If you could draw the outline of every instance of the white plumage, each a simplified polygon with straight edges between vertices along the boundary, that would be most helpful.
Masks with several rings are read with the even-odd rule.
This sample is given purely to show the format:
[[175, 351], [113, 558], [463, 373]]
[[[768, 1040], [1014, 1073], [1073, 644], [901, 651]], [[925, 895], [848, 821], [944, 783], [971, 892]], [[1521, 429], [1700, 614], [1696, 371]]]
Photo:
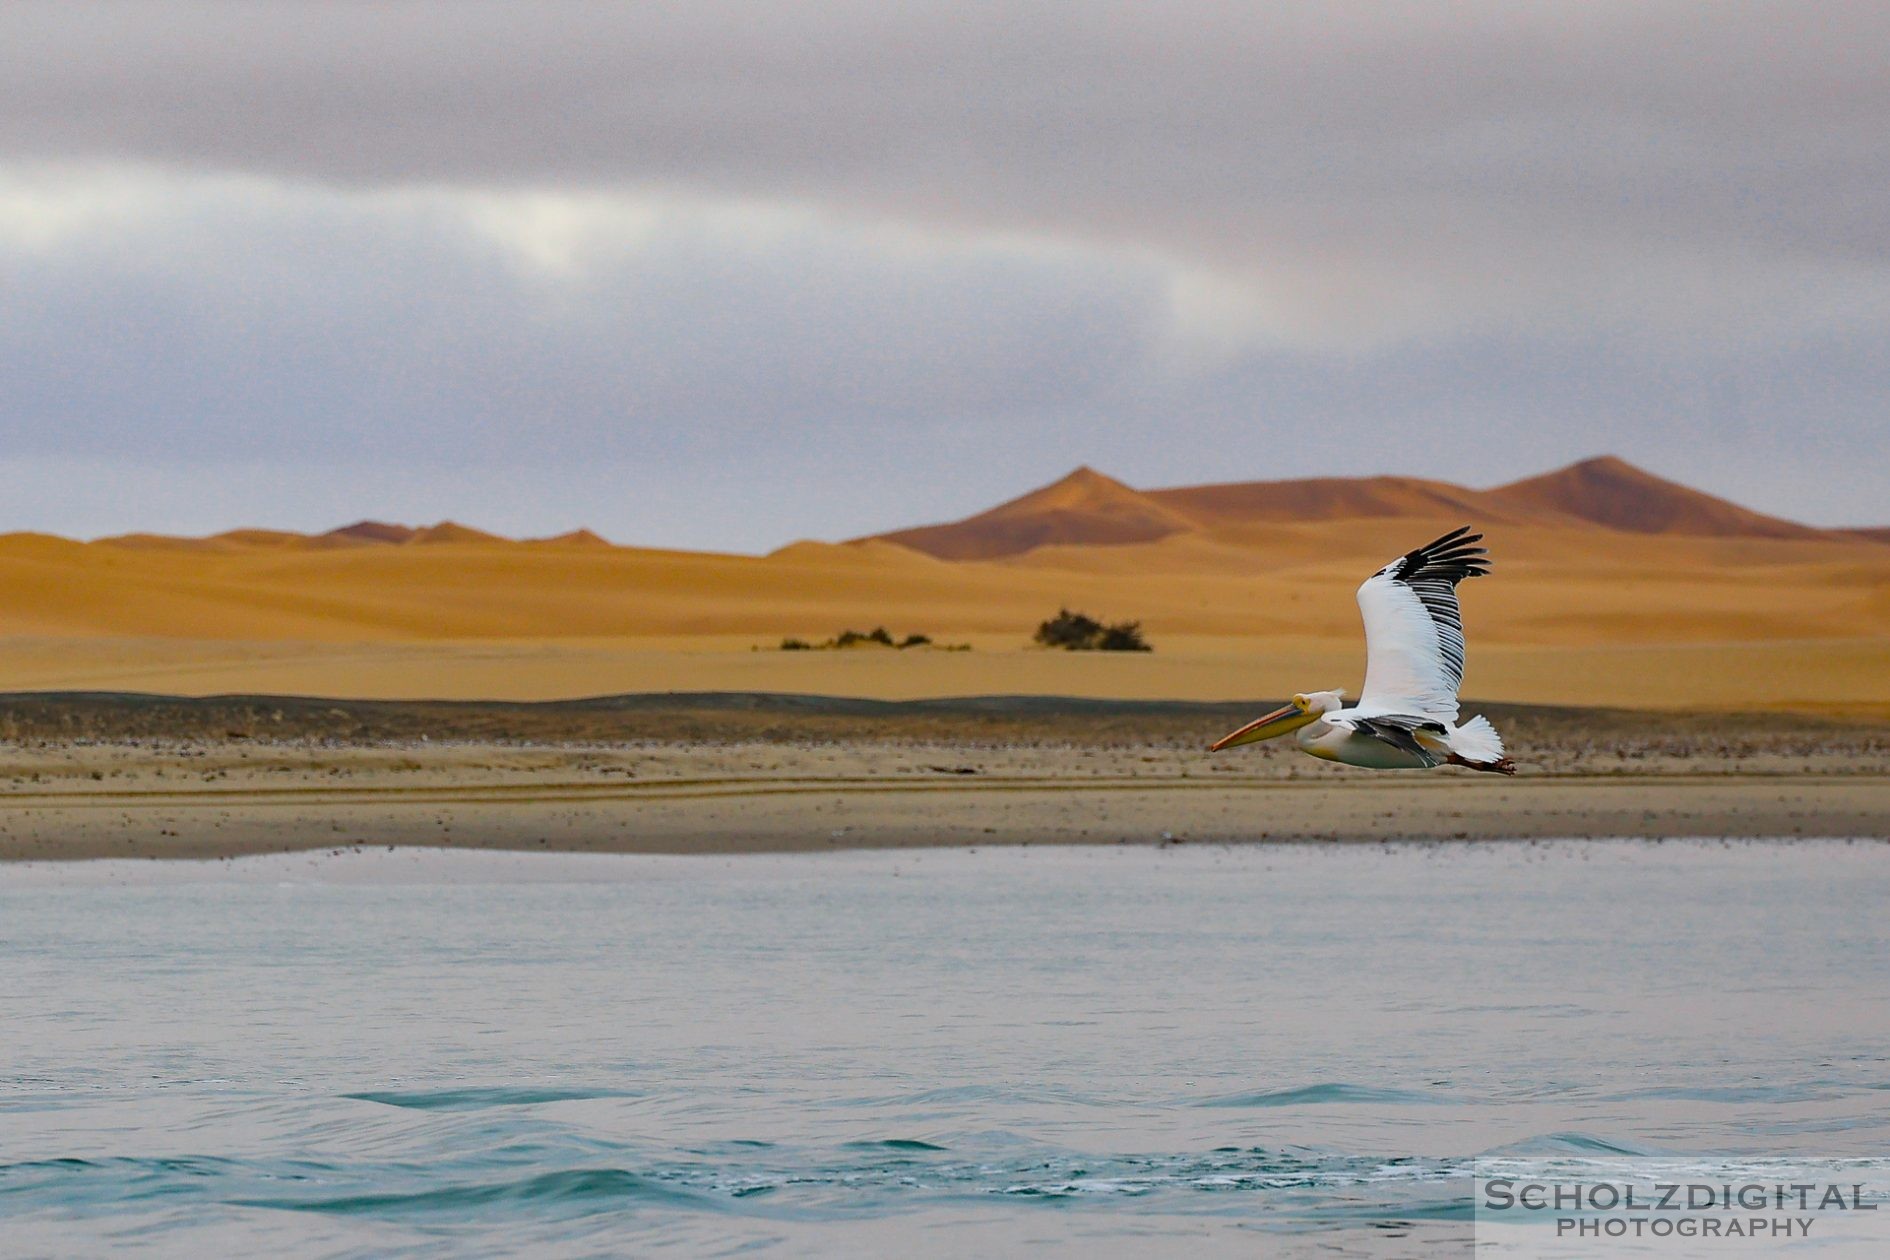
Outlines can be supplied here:
[[1454, 584], [1436, 580], [1424, 581], [1424, 592], [1392, 575], [1399, 560], [1363, 583], [1356, 593], [1367, 637], [1367, 670], [1359, 707], [1421, 714], [1454, 723], [1459, 711], [1457, 693], [1461, 685], [1466, 648]]
[[1369, 769], [1429, 768], [1448, 763], [1506, 774], [1515, 773], [1496, 728], [1480, 715], [1458, 726], [1458, 694], [1464, 673], [1466, 646], [1456, 586], [1463, 580], [1486, 575], [1490, 568], [1480, 536], [1463, 527], [1392, 561], [1359, 586], [1357, 596], [1367, 637], [1367, 672], [1358, 705], [1345, 709], [1341, 690], [1301, 693], [1291, 704], [1236, 731], [1214, 745], [1216, 750], [1292, 732], [1299, 747], [1311, 755]]

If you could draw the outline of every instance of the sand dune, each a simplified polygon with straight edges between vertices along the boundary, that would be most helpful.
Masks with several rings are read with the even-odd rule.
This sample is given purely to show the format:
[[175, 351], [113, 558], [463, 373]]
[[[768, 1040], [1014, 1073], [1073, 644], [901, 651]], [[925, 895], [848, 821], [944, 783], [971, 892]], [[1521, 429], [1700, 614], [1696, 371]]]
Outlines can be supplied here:
[[[1890, 526], [1824, 530], [1765, 515], [1644, 471], [1612, 456], [1602, 455], [1542, 475], [1484, 490], [1418, 478], [1390, 476], [1259, 481], [1139, 490], [1088, 467], [980, 513], [958, 521], [896, 530], [853, 541], [855, 547], [886, 542], [946, 560], [987, 560], [1016, 556], [1047, 547], [1121, 546], [1152, 542], [1180, 534], [1197, 534], [1242, 545], [1248, 527], [1364, 520], [1467, 521], [1482, 527], [1503, 525], [1703, 537], [1890, 542]], [[217, 551], [234, 549], [325, 550], [340, 547], [510, 543], [509, 539], [450, 520], [420, 527], [366, 519], [316, 535], [261, 528], [234, 529], [202, 539], [134, 532], [97, 540], [104, 545], [133, 550]], [[604, 547], [612, 545], [591, 530], [579, 528], [547, 538], [526, 540], [534, 545]]]
[[1497, 508], [1508, 504], [1525, 511], [1557, 513], [1611, 529], [1644, 534], [1674, 534], [1725, 537], [1815, 538], [1826, 532], [1753, 511], [1656, 476], [1613, 457], [1598, 457], [1537, 477], [1488, 490], [1483, 498]]
[[450, 521], [445, 521], [418, 530], [405, 542], [415, 545], [434, 545], [447, 543], [462, 544], [482, 544], [508, 541], [496, 535]]
[[1446, 483], [1402, 477], [1385, 476], [1360, 478], [1324, 478], [1219, 484], [1148, 491], [1147, 498], [1181, 512], [1200, 530], [1265, 522], [1281, 523], [1366, 518], [1401, 517], [1431, 519], [1455, 517], [1485, 524], [1545, 523], [1563, 520], [1559, 515], [1521, 506], [1497, 506], [1489, 503], [1486, 494]]
[[340, 527], [320, 536], [324, 540], [354, 543], [400, 544], [411, 540], [418, 530], [409, 526], [369, 520], [363, 520], [350, 525]]
[[1199, 521], [1090, 468], [1081, 467], [1058, 481], [965, 520], [949, 524], [896, 531], [879, 537], [943, 559], [956, 560], [988, 559], [1022, 553], [1045, 545], [1113, 545], [1147, 542], [1198, 527]]
[[899, 531], [877, 536], [945, 559], [986, 559], [1018, 554], [1049, 545], [1113, 545], [1151, 541], [1184, 532], [1214, 533], [1254, 525], [1393, 518], [1569, 528], [1598, 527], [1610, 531], [1691, 536], [1812, 539], [1839, 537], [1877, 541], [1872, 531], [1825, 531], [1758, 513], [1639, 469], [1615, 457], [1603, 456], [1532, 478], [1485, 490], [1408, 477], [1320, 478], [1218, 484], [1139, 491], [1085, 467], [1051, 485], [961, 521]]
[[526, 540], [529, 544], [547, 546], [607, 547], [612, 545], [607, 539], [587, 528], [579, 528], [556, 535], [544, 538]]
[[[265, 691], [369, 696], [556, 697], [640, 690], [769, 690], [891, 696], [1020, 693], [1211, 698], [1272, 695], [1309, 686], [1358, 687], [1364, 652], [1351, 591], [1409, 532], [1371, 522], [1255, 528], [1242, 545], [1184, 534], [1130, 547], [1046, 547], [1007, 561], [946, 563], [886, 543], [870, 548], [804, 544], [765, 558], [584, 547], [457, 544], [312, 550], [141, 551], [36, 538], [0, 538], [0, 689], [104, 688], [186, 692]], [[1592, 533], [1518, 528], [1494, 534], [1499, 574], [1464, 590], [1472, 630], [1468, 693], [1483, 698], [1625, 705], [1883, 709], [1890, 706], [1890, 547], [1824, 541], [1627, 538], [1600, 547]], [[1147, 657], [1039, 652], [1026, 646], [1034, 623], [1063, 604], [1143, 621], [1158, 650]], [[972, 645], [972, 652], [864, 650], [804, 653], [772, 650], [785, 634], [811, 639], [877, 625]]]
[[[330, 641], [747, 635], [769, 644], [786, 634], [824, 637], [847, 625], [949, 636], [1004, 636], [1021, 645], [1036, 622], [1064, 603], [1104, 616], [1141, 618], [1155, 636], [1356, 638], [1352, 587], [1396, 552], [1447, 527], [1451, 518], [1244, 527], [1113, 546], [1044, 546], [1010, 559], [946, 563], [896, 547], [801, 544], [763, 558], [619, 547], [471, 541], [324, 549], [208, 545], [200, 548], [124, 547], [17, 535], [0, 538], [0, 633]], [[1857, 638], [1890, 633], [1890, 548], [1864, 541], [1637, 536], [1594, 530], [1491, 527], [1499, 575], [1465, 590], [1476, 643], [1555, 645]]]
[[[1000, 693], [1201, 698], [1274, 695], [1307, 686], [1358, 686], [1363, 652], [1352, 589], [1394, 554], [1469, 519], [1487, 529], [1498, 573], [1464, 588], [1472, 645], [1467, 692], [1490, 700], [1877, 711], [1890, 708], [1890, 547], [1867, 536], [1789, 526], [1601, 460], [1488, 492], [1402, 478], [1200, 487], [1142, 493], [1088, 469], [959, 525], [846, 544], [799, 542], [762, 557], [614, 546], [586, 530], [521, 544], [450, 522], [420, 528], [365, 521], [317, 536], [248, 528], [198, 540], [134, 534], [87, 544], [34, 533], [0, 536], [0, 689], [105, 687], [198, 693], [231, 690], [366, 696], [560, 697], [633, 690], [732, 689], [894, 696]], [[1032, 628], [1062, 605], [1142, 622], [1158, 652], [1135, 660], [1029, 649]], [[975, 649], [779, 653], [779, 641], [881, 626]], [[1614, 491], [1643, 504], [1625, 516]]]

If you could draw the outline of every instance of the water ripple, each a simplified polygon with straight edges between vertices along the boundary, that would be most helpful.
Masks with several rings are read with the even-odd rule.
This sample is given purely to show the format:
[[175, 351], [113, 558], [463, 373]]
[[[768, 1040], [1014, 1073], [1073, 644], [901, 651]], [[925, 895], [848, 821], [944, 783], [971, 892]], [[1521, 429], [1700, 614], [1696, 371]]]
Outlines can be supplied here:
[[1205, 1107], [1246, 1108], [1264, 1108], [1335, 1104], [1432, 1105], [1453, 1101], [1438, 1095], [1416, 1091], [1333, 1082], [1318, 1083], [1283, 1089], [1232, 1093], [1199, 1100], [1195, 1105]]
[[1880, 1151], [1890, 1136], [1882, 1036], [1890, 957], [1880, 946], [1890, 873], [1879, 850], [1632, 845], [1058, 853], [626, 861], [624, 879], [279, 889], [240, 882], [0, 893], [8, 1076], [0, 1080], [0, 1208], [8, 1254], [391, 1256], [904, 1252], [1015, 1255], [1046, 1241], [1108, 1254], [1435, 1253], [1466, 1239], [1472, 1167], [1486, 1156], [1521, 1171], [1603, 1165], [1638, 1156], [1712, 1169], [1735, 1157]]
[[614, 1097], [641, 1097], [632, 1091], [605, 1089], [507, 1087], [463, 1087], [425, 1091], [368, 1091], [344, 1094], [344, 1098], [415, 1110], [432, 1111], [472, 1110], [493, 1107], [525, 1106], [546, 1103]]

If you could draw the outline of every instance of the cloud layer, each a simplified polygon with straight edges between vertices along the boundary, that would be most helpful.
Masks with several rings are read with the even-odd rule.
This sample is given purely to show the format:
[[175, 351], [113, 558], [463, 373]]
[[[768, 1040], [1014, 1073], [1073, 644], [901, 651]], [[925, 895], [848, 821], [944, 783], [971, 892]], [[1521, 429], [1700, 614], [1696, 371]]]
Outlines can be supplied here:
[[[760, 549], [801, 533], [837, 535], [960, 512], [1087, 460], [1139, 482], [1402, 470], [1486, 483], [1608, 448], [1773, 511], [1824, 522], [1879, 517], [1890, 334], [1890, 82], [1879, 70], [1890, 17], [1880, 6], [1173, 5], [226, 3], [21, 3], [0, 14], [0, 474], [11, 526], [216, 528], [243, 519], [312, 526], [367, 512], [462, 516], [523, 530], [588, 521], [636, 540]], [[100, 493], [38, 489], [53, 468], [94, 468]]]

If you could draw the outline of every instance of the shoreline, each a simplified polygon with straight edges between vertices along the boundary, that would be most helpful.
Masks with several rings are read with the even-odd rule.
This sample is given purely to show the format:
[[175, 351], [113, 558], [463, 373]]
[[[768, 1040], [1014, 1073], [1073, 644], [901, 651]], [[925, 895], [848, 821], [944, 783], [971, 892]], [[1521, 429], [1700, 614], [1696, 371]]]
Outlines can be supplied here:
[[1129, 873], [1157, 870], [1170, 860], [1201, 861], [1232, 870], [1325, 860], [1370, 864], [1381, 858], [1473, 856], [1515, 863], [1638, 862], [1643, 853], [1678, 851], [1708, 861], [1733, 852], [1763, 862], [1843, 854], [1863, 863], [1881, 860], [1867, 850], [1890, 842], [1839, 836], [1681, 838], [1670, 839], [1549, 837], [1500, 840], [1393, 840], [1370, 845], [1281, 840], [1255, 844], [1001, 845], [938, 848], [843, 848], [818, 851], [639, 853], [456, 848], [439, 846], [330, 848], [177, 860], [134, 858], [0, 862], [0, 896], [50, 890], [245, 885], [256, 887], [394, 887], [640, 884], [716, 873], [716, 877], [764, 882], [807, 877], [830, 871], [918, 877], [994, 869], [988, 863], [1015, 864], [1011, 869], [1096, 869], [1091, 862]]
[[494, 786], [43, 793], [11, 801], [0, 840], [0, 862], [117, 858], [206, 859], [298, 851], [411, 847], [592, 853], [722, 854], [1024, 845], [1250, 844], [1500, 840], [1841, 837], [1890, 841], [1890, 777], [1876, 775], [1528, 777], [1491, 785], [1456, 778], [1427, 782], [1253, 780], [1242, 782], [1088, 780], [886, 783], [808, 779], [681, 781], [641, 789], [574, 784]]
[[1813, 836], [1890, 839], [1890, 726], [1852, 721], [1486, 705], [1524, 766], [1513, 780], [1458, 770], [1365, 772], [1314, 761], [1281, 742], [1210, 756], [1203, 746], [1264, 703], [1206, 704], [994, 697], [897, 703], [821, 697], [731, 694], [630, 696], [545, 705], [354, 702], [268, 697], [0, 696], [0, 861], [215, 857], [383, 846], [608, 853], [715, 854], [1022, 845], [1224, 844], [1581, 838], [1785, 838]]

